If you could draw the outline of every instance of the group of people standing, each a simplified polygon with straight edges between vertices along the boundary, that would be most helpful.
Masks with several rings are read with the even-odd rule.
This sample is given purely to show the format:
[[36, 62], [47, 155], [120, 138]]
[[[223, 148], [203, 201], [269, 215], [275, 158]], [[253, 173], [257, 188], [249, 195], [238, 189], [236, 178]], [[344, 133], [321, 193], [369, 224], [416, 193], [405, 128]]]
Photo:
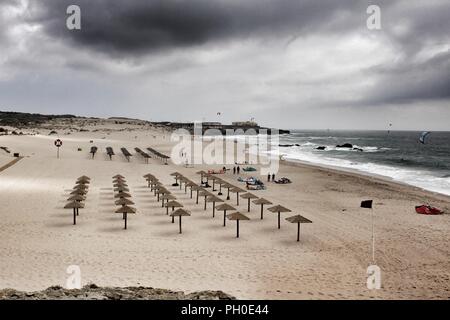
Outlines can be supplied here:
[[233, 174], [240, 174], [240, 167], [238, 166], [236, 167], [235, 165], [233, 168]]
[[267, 181], [270, 182], [272, 178], [272, 182], [276, 181], [275, 180], [275, 175], [273, 172], [272, 174], [268, 173], [267, 177]]

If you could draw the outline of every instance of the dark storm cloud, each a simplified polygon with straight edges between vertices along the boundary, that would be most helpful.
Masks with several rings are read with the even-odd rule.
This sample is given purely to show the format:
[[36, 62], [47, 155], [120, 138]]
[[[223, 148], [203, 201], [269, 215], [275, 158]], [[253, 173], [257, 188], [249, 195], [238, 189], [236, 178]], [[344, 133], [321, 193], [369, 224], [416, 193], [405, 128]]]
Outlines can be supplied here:
[[369, 76], [374, 76], [379, 79], [375, 86], [368, 93], [364, 99], [366, 104], [401, 104], [410, 103], [419, 100], [450, 99], [450, 51], [438, 54], [430, 59], [422, 62], [403, 62], [393, 65], [371, 68], [366, 74]]
[[[75, 1], [82, 9], [82, 30], [78, 32], [69, 31], [65, 26], [65, 11], [68, 5], [73, 4], [74, 0], [43, 0], [33, 4], [39, 13], [36, 19], [43, 24], [46, 32], [52, 36], [71, 41], [75, 44], [111, 55], [119, 55], [140, 54], [162, 49], [193, 46], [226, 39], [251, 37], [257, 35], [272, 34], [290, 36], [311, 32], [319, 32], [324, 29], [335, 32], [355, 26], [349, 20], [358, 20], [360, 26], [364, 27], [365, 15], [365, 1], [351, 0], [327, 0], [323, 1], [309, 0], [298, 1], [294, 0], [248, 0], [244, 1], [224, 0], [144, 1], [140, 0], [112, 1], [99, 0], [95, 1], [81, 0]], [[349, 15], [352, 11], [360, 14]]]

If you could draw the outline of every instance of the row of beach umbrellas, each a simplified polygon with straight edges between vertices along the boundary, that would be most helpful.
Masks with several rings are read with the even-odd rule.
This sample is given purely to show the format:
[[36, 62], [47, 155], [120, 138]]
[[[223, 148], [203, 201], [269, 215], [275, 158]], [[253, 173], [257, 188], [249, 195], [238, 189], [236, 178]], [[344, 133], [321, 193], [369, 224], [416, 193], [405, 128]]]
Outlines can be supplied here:
[[178, 217], [179, 225], [179, 233], [182, 234], [182, 217], [191, 216], [190, 212], [184, 209], [182, 203], [178, 202], [176, 197], [160, 182], [158, 178], [151, 174], [147, 174], [143, 176], [146, 180], [151, 192], [153, 192], [156, 197], [158, 202], [161, 201], [161, 206], [166, 208], [166, 214], [169, 215], [169, 208], [172, 222], [173, 224], [175, 221], [175, 217]]
[[131, 199], [131, 195], [127, 184], [125, 179], [126, 178], [119, 174], [113, 176], [113, 185], [114, 191], [115, 205], [120, 207], [114, 213], [122, 213], [122, 217], [124, 221], [124, 228], [126, 231], [127, 227], [128, 214], [136, 214], [136, 209], [131, 206], [135, 204]]
[[[180, 190], [184, 188], [186, 194], [190, 187], [190, 197], [193, 198], [193, 192], [196, 191], [196, 203], [199, 204], [199, 197], [203, 198], [203, 204], [204, 210], [207, 210], [207, 204], [212, 202], [212, 214], [215, 218], [215, 210], [223, 211], [223, 226], [226, 226], [226, 218], [236, 221], [236, 237], [239, 237], [239, 220], [250, 220], [250, 218], [237, 210], [237, 208], [227, 203], [212, 192], [217, 191], [219, 195], [223, 195], [222, 190], [227, 188], [227, 200], [230, 200], [230, 192], [236, 194], [236, 206], [239, 206], [239, 198], [247, 200], [247, 211], [251, 212], [251, 203], [261, 206], [261, 219], [264, 219], [264, 206], [274, 204], [265, 198], [260, 198], [253, 194], [243, 189], [233, 185], [218, 177], [203, 171], [199, 171], [200, 179], [200, 186], [177, 171], [171, 174], [175, 180], [174, 186], [179, 186]], [[281, 229], [281, 213], [286, 212], [291, 212], [291, 210], [280, 205], [276, 205], [267, 209], [270, 211], [278, 214], [278, 229]], [[298, 223], [298, 228], [297, 241], [299, 241], [300, 233], [300, 223], [310, 223], [311, 221], [299, 215], [287, 218], [286, 220], [292, 223]], [[236, 211], [227, 215], [227, 211]], [[206, 190], [211, 187], [211, 191]], [[212, 185], [209, 184], [211, 180]], [[216, 188], [218, 185], [218, 190]]]
[[63, 207], [66, 209], [73, 209], [73, 224], [76, 225], [77, 217], [79, 214], [79, 209], [84, 208], [84, 203], [89, 187], [90, 181], [89, 177], [83, 175], [76, 180], [75, 185], [70, 193], [67, 204]]

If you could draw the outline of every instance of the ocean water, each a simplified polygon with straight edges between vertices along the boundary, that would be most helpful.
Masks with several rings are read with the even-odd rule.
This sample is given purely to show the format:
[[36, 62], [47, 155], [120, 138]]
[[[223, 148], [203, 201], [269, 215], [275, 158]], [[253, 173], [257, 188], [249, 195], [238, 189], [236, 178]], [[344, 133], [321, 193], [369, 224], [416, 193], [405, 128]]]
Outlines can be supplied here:
[[[405, 131], [308, 131], [292, 130], [290, 134], [280, 135], [280, 144], [293, 145], [291, 146], [280, 147], [280, 152], [285, 160], [310, 162], [311, 163], [342, 168], [359, 171], [365, 173], [379, 175], [428, 190], [450, 195], [450, 132], [432, 132], [427, 136], [425, 145], [418, 142], [421, 132]], [[355, 148], [362, 149], [362, 151], [346, 148], [339, 148], [335, 146], [350, 143]], [[320, 146], [324, 146], [326, 150], [316, 150]]]

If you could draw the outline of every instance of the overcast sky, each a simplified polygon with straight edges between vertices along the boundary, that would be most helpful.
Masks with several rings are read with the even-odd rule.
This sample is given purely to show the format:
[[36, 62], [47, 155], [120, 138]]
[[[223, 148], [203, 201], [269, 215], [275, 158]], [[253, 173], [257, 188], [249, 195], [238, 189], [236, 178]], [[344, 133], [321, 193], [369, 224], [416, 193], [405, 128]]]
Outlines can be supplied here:
[[[227, 122], [253, 119], [263, 125], [283, 128], [386, 129], [392, 122], [392, 129], [450, 130], [450, 0], [381, 0], [375, 1], [353, 0], [170, 0], [152, 1], [130, 0], [125, 1], [99, 0], [0, 0], [0, 110], [95, 116], [124, 116], [152, 120], [190, 121], [201, 120]], [[66, 27], [66, 9], [71, 3], [81, 6], [81, 30], [70, 31]], [[381, 7], [381, 30], [368, 30], [366, 7], [375, 3]]]

